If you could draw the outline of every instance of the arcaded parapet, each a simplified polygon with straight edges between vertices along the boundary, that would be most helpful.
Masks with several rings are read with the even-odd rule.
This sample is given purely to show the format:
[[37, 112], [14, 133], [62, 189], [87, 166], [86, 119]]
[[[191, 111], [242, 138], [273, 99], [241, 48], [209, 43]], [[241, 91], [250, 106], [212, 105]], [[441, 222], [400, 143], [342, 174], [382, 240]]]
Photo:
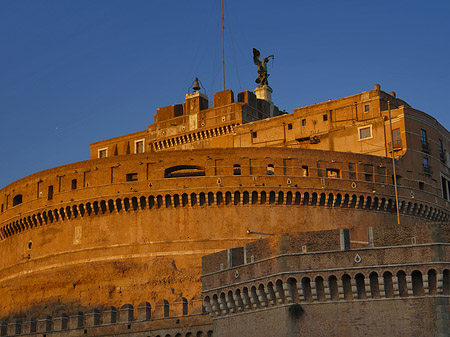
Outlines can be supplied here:
[[[395, 200], [389, 159], [365, 155], [298, 149], [243, 149], [200, 150], [189, 152], [149, 153], [92, 160], [68, 165], [37, 173], [9, 185], [1, 191], [0, 201], [4, 206], [0, 218], [0, 250], [4, 257], [0, 262], [0, 316], [5, 317], [40, 312], [43, 306], [54, 312], [84, 310], [88, 307], [130, 304], [137, 308], [143, 297], [155, 302], [163, 298], [173, 303], [180, 295], [190, 300], [200, 293], [201, 256], [245, 244], [258, 238], [258, 233], [279, 234], [299, 231], [356, 228], [354, 239], [361, 247], [368, 246], [367, 228], [378, 224], [395, 222]], [[408, 219], [434, 221], [448, 219], [443, 200], [409, 186], [399, 186], [399, 209], [402, 222]]]
[[171, 305], [166, 299], [167, 312], [161, 312], [155, 310], [151, 315], [151, 305], [146, 301], [136, 309], [130, 304], [124, 304], [119, 310], [113, 306], [100, 310], [96, 308], [91, 308], [84, 311], [76, 311], [69, 314], [63, 313], [56, 315], [43, 315], [36, 317], [15, 318], [8, 321], [0, 321], [0, 336], [10, 336], [21, 335], [42, 337], [42, 335], [59, 336], [110, 336], [114, 335], [127, 336], [135, 336], [140, 333], [174, 337], [179, 336], [195, 336], [212, 337], [213, 328], [211, 318], [197, 309], [192, 312], [188, 311], [188, 302], [186, 298], [181, 298]]
[[[370, 228], [371, 246], [365, 249], [352, 249], [348, 247], [338, 250], [327, 250], [324, 245], [320, 251], [309, 251], [302, 245], [311, 233], [302, 233], [261, 240], [252, 244], [263, 249], [274, 247], [273, 256], [249, 261], [239, 266], [227, 267], [226, 261], [213, 256], [203, 257], [203, 288], [204, 306], [214, 319], [215, 333], [227, 337], [236, 335], [238, 326], [242, 335], [272, 336], [274, 323], [279, 329], [278, 336], [290, 336], [295, 332], [299, 336], [388, 335], [428, 336], [448, 333], [448, 298], [450, 294], [450, 265], [445, 257], [449, 254], [447, 231], [449, 225], [435, 224], [420, 224], [408, 226], [381, 226]], [[287, 241], [298, 241], [296, 253], [289, 247], [280, 251]], [[333, 237], [340, 244], [344, 236], [322, 231], [324, 237]], [[420, 243], [412, 238], [419, 233], [423, 233]], [[393, 243], [390, 238], [397, 235], [403, 238]], [[328, 239], [320, 239], [317, 235], [316, 240], [325, 244]], [[225, 264], [221, 270], [211, 264]]]

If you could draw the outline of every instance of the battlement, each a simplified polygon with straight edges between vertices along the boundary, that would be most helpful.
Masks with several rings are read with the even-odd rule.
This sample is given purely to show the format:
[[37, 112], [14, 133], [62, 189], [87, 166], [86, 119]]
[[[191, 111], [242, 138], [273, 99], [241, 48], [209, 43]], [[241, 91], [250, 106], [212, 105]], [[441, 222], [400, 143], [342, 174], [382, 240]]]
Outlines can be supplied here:
[[125, 304], [120, 307], [110, 306], [101, 310], [94, 308], [84, 311], [76, 311], [69, 314], [62, 313], [55, 316], [45, 315], [38, 318], [34, 317], [16, 318], [10, 321], [0, 321], [0, 336], [13, 336], [17, 335], [36, 336], [94, 336], [117, 335], [128, 336], [140, 332], [152, 332], [154, 336], [159, 336], [158, 329], [165, 336], [189, 336], [212, 336], [212, 324], [210, 319], [204, 312], [201, 299], [194, 299], [190, 301], [182, 297], [170, 305], [166, 299], [157, 301], [153, 306], [148, 302], [142, 302], [136, 309], [130, 304]]

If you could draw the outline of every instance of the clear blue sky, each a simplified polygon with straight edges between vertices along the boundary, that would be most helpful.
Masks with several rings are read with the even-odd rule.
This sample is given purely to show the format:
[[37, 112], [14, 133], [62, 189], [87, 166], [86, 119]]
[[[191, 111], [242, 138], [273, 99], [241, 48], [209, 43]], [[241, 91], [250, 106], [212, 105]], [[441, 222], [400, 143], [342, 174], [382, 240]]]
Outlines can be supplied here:
[[[0, 188], [20, 178], [41, 170], [89, 158], [89, 143], [141, 130], [152, 124], [156, 108], [183, 102], [184, 96], [195, 77], [199, 77], [212, 101], [212, 93], [221, 90], [221, 59], [220, 0], [174, 1], [136, 0], [0, 0]], [[450, 0], [370, 1], [366, 0], [268, 1], [249, 1], [225, 0], [227, 87], [236, 92], [255, 89], [256, 69], [252, 61], [252, 47], [258, 48], [264, 56], [275, 53], [275, 63], [269, 65], [270, 85], [274, 89], [273, 100], [281, 108], [290, 112], [297, 107], [373, 89], [374, 83], [380, 83], [383, 91], [396, 91], [398, 96], [416, 108], [435, 116], [445, 127], [450, 128], [450, 109], [447, 102], [450, 92]]]

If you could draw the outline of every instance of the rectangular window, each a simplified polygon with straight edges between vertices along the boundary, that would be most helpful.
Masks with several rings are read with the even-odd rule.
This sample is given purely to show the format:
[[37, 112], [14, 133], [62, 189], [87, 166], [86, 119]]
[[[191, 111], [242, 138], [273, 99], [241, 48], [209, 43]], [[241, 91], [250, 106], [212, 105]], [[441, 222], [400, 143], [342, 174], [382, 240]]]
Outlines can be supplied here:
[[306, 119], [302, 119], [302, 126], [306, 126]]
[[328, 119], [328, 118], [327, 114], [324, 114], [323, 117], [323, 121], [327, 121]]
[[48, 188], [48, 200], [52, 200], [53, 198], [53, 185], [50, 185]]
[[419, 181], [419, 188], [420, 190], [424, 190], [424, 182], [423, 181]]
[[145, 143], [143, 139], [141, 140], [139, 140], [135, 141], [135, 152], [136, 154], [140, 153], [144, 153], [145, 151]]
[[98, 158], [106, 158], [108, 155], [108, 148], [102, 148], [104, 149], [99, 149], [98, 152]]
[[72, 190], [78, 189], [77, 188], [77, 179], [73, 179], [72, 182]]
[[252, 132], [251, 135], [252, 133], [252, 138], [257, 138], [257, 132]]
[[439, 152], [441, 162], [445, 163], [445, 155], [443, 147], [443, 144], [441, 139], [438, 140]]
[[352, 180], [356, 180], [356, 163], [350, 163], [348, 164], [349, 170], [349, 179]]
[[3, 203], [2, 205], [1, 203], [1, 213], [3, 213], [4, 207]]
[[371, 164], [364, 164], [365, 180], [366, 181], [373, 181], [373, 165]]
[[126, 174], [126, 180], [127, 182], [132, 181], [137, 181], [138, 179], [138, 174], [136, 173], [128, 173], [130, 174]]
[[422, 145], [428, 144], [427, 135], [427, 134], [426, 130], [421, 129], [421, 141]]
[[392, 131], [393, 134], [392, 137], [394, 148], [397, 147], [399, 146], [397, 145], [401, 145], [401, 142], [400, 129], [398, 128]]
[[359, 140], [367, 139], [372, 138], [372, 127], [370, 124], [370, 126], [358, 128], [359, 134]]
[[431, 174], [431, 166], [430, 166], [428, 157], [423, 157], [423, 169], [425, 173], [430, 174]]
[[241, 166], [238, 164], [234, 164], [233, 167], [233, 175], [241, 175]]
[[370, 106], [371, 105], [368, 104], [364, 105], [364, 111], [365, 113], [369, 112], [370, 108]]
[[304, 177], [309, 176], [309, 171], [308, 166], [304, 165], [303, 167], [302, 165], [303, 175]]
[[446, 200], [448, 200], [447, 182], [447, 180], [442, 176], [441, 176], [442, 192], [443, 198]]
[[293, 127], [291, 122], [290, 124], [289, 122], [288, 126], [288, 130], [292, 130]]
[[326, 172], [327, 178], [340, 178], [340, 170], [338, 169], [332, 169], [328, 168], [327, 170], [326, 168]]

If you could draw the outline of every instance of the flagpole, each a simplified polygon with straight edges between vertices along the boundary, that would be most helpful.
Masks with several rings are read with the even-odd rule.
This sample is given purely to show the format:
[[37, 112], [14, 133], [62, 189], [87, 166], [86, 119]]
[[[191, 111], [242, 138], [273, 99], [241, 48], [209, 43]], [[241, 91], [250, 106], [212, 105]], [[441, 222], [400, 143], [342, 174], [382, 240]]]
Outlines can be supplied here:
[[224, 1], [222, 0], [222, 52], [223, 78], [223, 91], [225, 91], [225, 61], [224, 44], [224, 7], [223, 3]]
[[390, 102], [388, 99], [387, 104], [388, 104], [389, 120], [390, 129], [391, 141], [392, 160], [393, 172], [394, 182], [395, 194], [395, 198], [397, 217], [397, 224], [400, 225], [399, 209], [398, 200], [398, 192], [397, 187], [396, 170], [395, 165], [394, 148], [393, 139], [392, 122], [391, 115]]

